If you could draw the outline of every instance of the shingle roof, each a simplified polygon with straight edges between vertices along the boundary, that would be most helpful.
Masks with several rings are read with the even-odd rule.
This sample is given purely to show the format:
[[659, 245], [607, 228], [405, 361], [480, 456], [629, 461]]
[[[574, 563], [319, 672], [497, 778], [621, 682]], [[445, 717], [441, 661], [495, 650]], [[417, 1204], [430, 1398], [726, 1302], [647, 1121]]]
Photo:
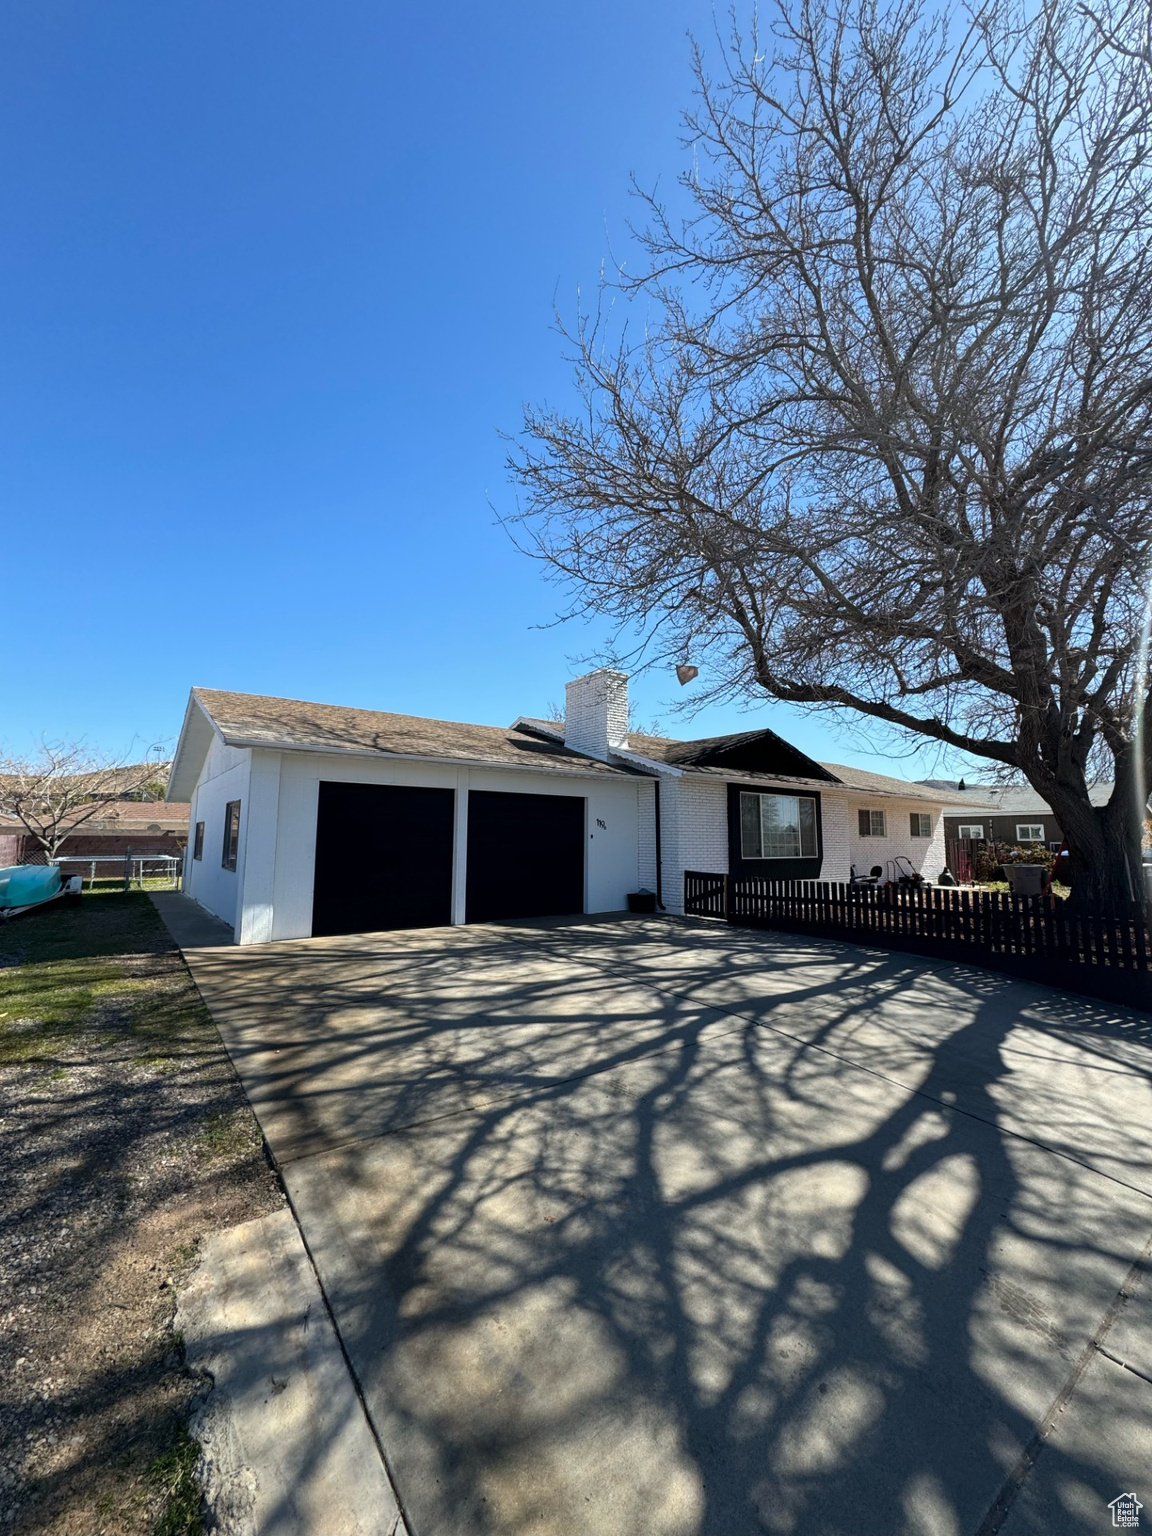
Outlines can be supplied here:
[[357, 708], [198, 688], [192, 692], [229, 745], [412, 756], [594, 775], [629, 776], [632, 770], [598, 761], [527, 730], [444, 721]]
[[190, 808], [188, 802], [135, 802], [115, 801], [105, 803], [97, 813], [83, 823], [83, 830], [109, 832], [147, 830], [157, 826], [161, 830], [187, 830]]
[[[698, 760], [709, 752], [728, 743], [736, 744], [750, 741], [763, 733], [755, 732], [686, 741], [630, 731], [627, 750], [651, 762], [667, 764], [689, 774], [742, 782], [779, 782], [782, 777], [819, 788], [823, 780], [798, 774], [776, 775], [737, 770], [725, 765], [713, 766]], [[839, 764], [820, 762], [812, 765], [822, 770], [841, 786], [866, 794], [922, 801], [936, 805], [941, 804], [942, 794], [922, 782], [909, 781]], [[553, 737], [562, 737], [563, 723], [522, 718], [520, 724]]]
[[[959, 816], [981, 811], [991, 815], [1033, 815], [1042, 816], [1052, 814], [1050, 807], [1040, 794], [1030, 786], [967, 785], [961, 792], [953, 785], [939, 788], [938, 792], [945, 801], [945, 814]], [[1102, 806], [1108, 803], [1114, 786], [1110, 782], [1089, 785], [1089, 799], [1092, 806]]]
[[[90, 772], [60, 775], [52, 781], [82, 791], [89, 788], [103, 796], [123, 794], [136, 794], [144, 784], [159, 786], [161, 794], [169, 776], [171, 764], [167, 762], [146, 762], [135, 764], [125, 764]], [[25, 784], [37, 775], [33, 772], [29, 775], [0, 774], [0, 790]]]
[[835, 763], [821, 763], [823, 767], [833, 774], [847, 787], [861, 792], [912, 799], [921, 799], [939, 805], [942, 799], [941, 793], [922, 784]]
[[[98, 810], [83, 819], [76, 827], [77, 835], [125, 834], [152, 831], [187, 832], [190, 809], [188, 802], [155, 802], [109, 801], [101, 804]], [[0, 832], [23, 834], [28, 830], [17, 818], [0, 813]], [[89, 807], [82, 805], [76, 808], [76, 814], [83, 814]], [[73, 818], [69, 814], [63, 824], [69, 825]]]

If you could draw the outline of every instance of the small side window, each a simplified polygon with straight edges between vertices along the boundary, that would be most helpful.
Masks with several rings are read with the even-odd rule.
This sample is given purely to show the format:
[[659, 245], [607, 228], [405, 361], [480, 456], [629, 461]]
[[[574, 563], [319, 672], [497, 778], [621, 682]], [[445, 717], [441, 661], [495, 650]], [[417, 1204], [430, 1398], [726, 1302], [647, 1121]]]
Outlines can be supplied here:
[[226, 803], [225, 812], [222, 866], [226, 869], [236, 871], [240, 822], [240, 801]]
[[931, 817], [929, 813], [910, 813], [910, 833], [913, 838], [930, 838], [932, 834]]
[[881, 810], [870, 810], [860, 809], [858, 813], [858, 829], [860, 837], [886, 837], [885, 811]]
[[1022, 844], [1033, 843], [1041, 843], [1045, 842], [1044, 827], [1042, 823], [1036, 824], [1016, 824], [1017, 842]]
[[205, 823], [202, 821], [195, 822], [193, 846], [193, 859], [202, 861], [203, 853]]

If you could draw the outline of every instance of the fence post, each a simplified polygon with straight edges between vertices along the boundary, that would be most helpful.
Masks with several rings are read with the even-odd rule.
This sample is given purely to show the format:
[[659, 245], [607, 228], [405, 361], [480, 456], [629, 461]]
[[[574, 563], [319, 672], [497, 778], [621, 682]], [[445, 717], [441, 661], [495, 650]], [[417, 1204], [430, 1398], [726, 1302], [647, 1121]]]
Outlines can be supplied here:
[[730, 921], [729, 898], [729, 876], [726, 872], [722, 877], [722, 903], [723, 917], [726, 922]]

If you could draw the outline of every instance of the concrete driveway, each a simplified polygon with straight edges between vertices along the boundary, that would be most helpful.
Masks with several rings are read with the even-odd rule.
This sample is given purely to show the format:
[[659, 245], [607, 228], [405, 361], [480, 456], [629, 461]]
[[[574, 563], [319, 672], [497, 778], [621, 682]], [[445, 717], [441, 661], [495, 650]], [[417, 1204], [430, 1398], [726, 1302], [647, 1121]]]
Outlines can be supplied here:
[[1108, 1502], [1132, 1491], [1152, 1518], [1152, 1308], [1142, 1267], [1152, 1236], [1152, 1018], [960, 967], [832, 944], [654, 919], [426, 931], [187, 952], [280, 1167], [415, 1536], [743, 1536], [758, 1532], [853, 1536], [1062, 1536], [1113, 1529]]

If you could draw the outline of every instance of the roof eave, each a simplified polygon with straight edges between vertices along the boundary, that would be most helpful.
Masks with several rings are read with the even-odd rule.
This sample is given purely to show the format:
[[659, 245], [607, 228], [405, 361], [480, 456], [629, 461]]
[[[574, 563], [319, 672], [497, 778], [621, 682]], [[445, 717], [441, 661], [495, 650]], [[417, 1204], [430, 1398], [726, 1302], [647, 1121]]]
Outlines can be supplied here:
[[[901, 789], [884, 789], [854, 785], [839, 779], [832, 782], [826, 779], [811, 779], [798, 776], [775, 775], [703, 766], [679, 768], [675, 771], [686, 777], [699, 777], [714, 782], [758, 784], [819, 790], [823, 793], [842, 793], [854, 796], [892, 799], [941, 806], [941, 801], [920, 793], [908, 793]], [[660, 765], [666, 772], [669, 765]]]
[[238, 748], [279, 752], [301, 752], [362, 758], [373, 761], [419, 762], [462, 767], [479, 767], [517, 771], [536, 771], [585, 778], [599, 779], [607, 775], [624, 778], [633, 776], [609, 764], [601, 764], [599, 771], [554, 763], [515, 763], [500, 759], [424, 753], [403, 753], [387, 749], [289, 741], [245, 736], [219, 729], [225, 744]]
[[221, 734], [211, 716], [197, 697], [196, 689], [191, 689], [178, 742], [172, 761], [164, 796], [165, 801], [190, 802], [200, 777], [213, 737]]
[[668, 763], [661, 760], [649, 758], [630, 749], [610, 748], [609, 753], [610, 758], [619, 758], [645, 773], [670, 777], [681, 777], [688, 771], [678, 765]]

